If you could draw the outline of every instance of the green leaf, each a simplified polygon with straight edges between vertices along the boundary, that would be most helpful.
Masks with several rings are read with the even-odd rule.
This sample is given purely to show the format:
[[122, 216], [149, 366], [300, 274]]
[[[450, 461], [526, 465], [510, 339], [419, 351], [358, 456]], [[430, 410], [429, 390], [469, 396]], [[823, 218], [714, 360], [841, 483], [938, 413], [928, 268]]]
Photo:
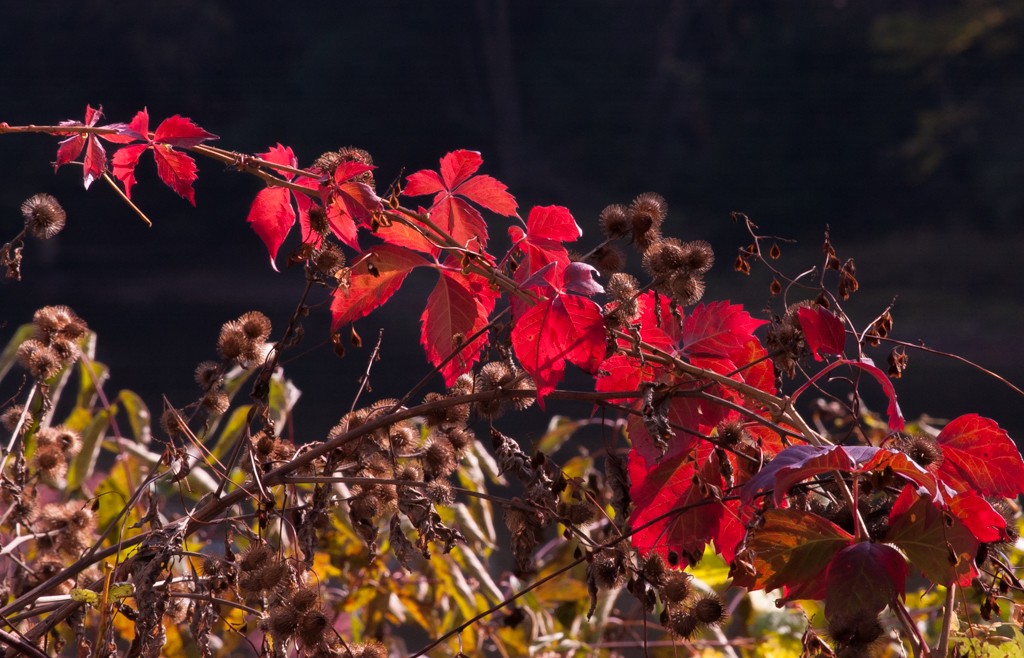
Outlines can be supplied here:
[[252, 405], [244, 405], [235, 409], [230, 416], [228, 422], [223, 428], [218, 438], [211, 451], [213, 457], [219, 459], [223, 458], [234, 443], [244, 430], [247, 422], [248, 415]]
[[110, 585], [108, 592], [108, 598], [112, 600], [120, 600], [134, 595], [134, 585], [130, 582], [118, 582]]
[[121, 390], [118, 395], [118, 400], [127, 415], [133, 436], [138, 443], [147, 444], [151, 441], [151, 415], [147, 406], [138, 394], [128, 390]]
[[586, 425], [586, 421], [579, 421], [558, 415], [552, 416], [548, 425], [547, 432], [536, 442], [535, 447], [536, 451], [543, 452], [550, 455], [555, 453], [580, 427]]
[[117, 413], [117, 404], [112, 404], [109, 408], [98, 411], [81, 432], [82, 450], [75, 458], [70, 467], [67, 479], [67, 492], [78, 490], [85, 481], [92, 477], [102, 444], [101, 440], [108, 428], [111, 420]]
[[32, 323], [20, 325], [0, 355], [0, 381], [17, 361], [17, 351], [22, 342], [33, 336], [35, 329]]
[[84, 603], [91, 606], [95, 606], [99, 603], [100, 597], [99, 593], [88, 589], [75, 588], [70, 591], [70, 596], [73, 601]]

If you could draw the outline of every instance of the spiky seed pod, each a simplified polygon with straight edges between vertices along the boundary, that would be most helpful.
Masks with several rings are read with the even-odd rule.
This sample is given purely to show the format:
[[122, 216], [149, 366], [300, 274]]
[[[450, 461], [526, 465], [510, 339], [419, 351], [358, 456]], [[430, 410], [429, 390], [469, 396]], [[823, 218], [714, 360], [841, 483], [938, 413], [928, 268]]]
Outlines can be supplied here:
[[664, 601], [674, 603], [678, 603], [683, 601], [692, 593], [691, 576], [683, 571], [675, 570], [670, 570], [665, 573], [664, 582], [661, 591]]
[[168, 407], [162, 412], [160, 420], [160, 425], [168, 437], [174, 438], [187, 433], [188, 429], [180, 415], [175, 409]]
[[696, 240], [683, 243], [682, 246], [684, 252], [681, 267], [689, 271], [699, 274], [705, 274], [711, 269], [714, 263], [714, 252], [709, 242], [701, 240]]
[[445, 434], [455, 450], [457, 458], [461, 458], [462, 455], [473, 446], [476, 441], [475, 433], [471, 429], [464, 427], [452, 427], [446, 429]]
[[692, 637], [697, 630], [700, 624], [696, 617], [682, 609], [674, 610], [669, 616], [669, 629], [675, 635], [683, 639], [688, 639]]
[[681, 241], [675, 238], [665, 238], [652, 243], [644, 252], [642, 263], [645, 270], [654, 277], [667, 277], [676, 272], [682, 270], [689, 272], [690, 268], [686, 267], [686, 259], [688, 252]]
[[53, 349], [39, 340], [30, 338], [22, 342], [16, 353], [19, 363], [35, 378], [39, 380], [49, 379], [58, 373], [62, 366], [61, 360]]
[[53, 441], [63, 452], [67, 457], [72, 457], [76, 455], [81, 451], [82, 445], [82, 441], [79, 433], [63, 425], [59, 425], [52, 429], [52, 437]]
[[64, 453], [56, 443], [47, 443], [37, 447], [30, 464], [34, 470], [38, 471], [43, 478], [50, 482], [61, 481], [66, 474], [68, 466]]
[[207, 360], [202, 362], [197, 365], [194, 376], [196, 382], [203, 391], [207, 391], [220, 385], [223, 377], [223, 372], [220, 364], [214, 361]]
[[[470, 413], [470, 404], [462, 404], [433, 409], [425, 414], [425, 419], [428, 426], [434, 427], [448, 423], [456, 425], [461, 425], [467, 423]], [[450, 397], [448, 395], [432, 392], [425, 395], [423, 400], [424, 404], [429, 404], [442, 401]]]
[[45, 240], [54, 237], [64, 228], [66, 221], [66, 213], [55, 197], [46, 193], [39, 193], [28, 198], [20, 205], [27, 232], [34, 237]]
[[244, 551], [239, 562], [239, 568], [244, 572], [253, 572], [259, 570], [266, 563], [274, 557], [274, 554], [270, 547], [263, 543], [253, 543]]
[[249, 341], [263, 343], [269, 338], [272, 328], [271, 322], [266, 315], [258, 311], [249, 311], [241, 316], [238, 321], [245, 336]]
[[223, 360], [230, 362], [239, 359], [249, 347], [249, 341], [241, 324], [237, 321], [230, 321], [223, 324], [221, 328], [217, 344], [217, 350]]
[[321, 236], [324, 236], [330, 233], [330, 224], [325, 210], [322, 206], [316, 205], [312, 205], [308, 213], [310, 229], [315, 233]]
[[289, 574], [289, 568], [287, 563], [282, 560], [276, 559], [263, 564], [257, 572], [261, 590], [266, 591], [271, 591], [285, 584]]
[[634, 243], [642, 250], [646, 250], [649, 246], [660, 238], [660, 228], [667, 215], [667, 203], [664, 198], [654, 192], [647, 192], [637, 196], [629, 206], [628, 213], [631, 225], [631, 230]]
[[423, 482], [423, 471], [419, 466], [409, 463], [404, 465], [401, 469], [396, 472], [396, 478], [394, 479], [410, 482]]
[[596, 516], [596, 510], [590, 502], [585, 501], [580, 502], [560, 503], [558, 507], [558, 515], [568, 524], [574, 526], [585, 526], [593, 522]]
[[829, 620], [827, 632], [836, 644], [836, 649], [849, 655], [868, 655], [869, 648], [882, 637], [885, 631], [877, 616], [873, 615], [857, 615], [850, 617], [842, 617]]
[[717, 427], [717, 432], [720, 443], [725, 446], [736, 446], [749, 440], [749, 435], [740, 420], [737, 419], [733, 420], [723, 420]]
[[[0, 424], [8, 431], [13, 431], [22, 415], [24, 408], [22, 405], [12, 405], [3, 411], [0, 415]], [[32, 413], [25, 413], [25, 418], [20, 430], [20, 434], [25, 434], [34, 421]]]
[[474, 380], [472, 374], [466, 373], [459, 376], [449, 389], [449, 394], [455, 396], [467, 395], [473, 392], [474, 384]]
[[295, 635], [305, 647], [311, 647], [321, 643], [325, 638], [325, 633], [329, 624], [326, 616], [321, 610], [311, 610], [302, 616], [299, 622]]
[[212, 414], [219, 415], [227, 411], [230, 405], [230, 399], [225, 391], [217, 389], [208, 391], [201, 400], [201, 405]]
[[268, 629], [277, 641], [280, 642], [294, 635], [298, 627], [301, 613], [292, 607], [279, 605], [271, 609], [266, 620], [266, 625]]
[[587, 262], [597, 268], [603, 275], [608, 276], [622, 271], [625, 266], [626, 262], [625, 256], [621, 250], [613, 244], [598, 247], [594, 252], [587, 260]]
[[70, 320], [70, 308], [63, 306], [48, 306], [36, 310], [32, 320], [37, 330], [39, 337], [47, 340], [53, 336], [58, 334]]
[[457, 466], [456, 451], [449, 438], [442, 434], [433, 435], [424, 450], [422, 461], [425, 474], [432, 479], [443, 478], [453, 473]]
[[588, 570], [598, 587], [602, 589], [611, 589], [622, 585], [626, 578], [625, 557], [621, 550], [610, 548], [606, 548], [599, 551], [593, 558]]
[[599, 222], [602, 230], [607, 237], [611, 239], [619, 239], [629, 236], [632, 232], [632, 224], [628, 209], [624, 206], [620, 204], [614, 204], [606, 207], [602, 210], [599, 216]]
[[642, 569], [642, 575], [647, 582], [657, 587], [661, 586], [665, 583], [666, 570], [666, 566], [664, 561], [660, 554], [656, 552], [651, 552], [644, 561]]
[[424, 492], [427, 498], [437, 505], [449, 505], [454, 502], [454, 494], [451, 483], [443, 479], [435, 479], [430, 482]]
[[295, 454], [295, 447], [288, 441], [278, 439], [274, 441], [270, 456], [270, 461], [275, 462], [285, 462], [290, 460]]
[[289, 600], [289, 606], [300, 612], [304, 612], [314, 608], [318, 602], [319, 598], [319, 590], [314, 587], [304, 587], [296, 590], [291, 596]]
[[345, 264], [345, 258], [343, 252], [333, 244], [325, 242], [320, 249], [313, 254], [313, 265], [319, 273], [327, 277], [333, 277]]
[[935, 440], [925, 436], [915, 435], [908, 438], [904, 452], [916, 462], [923, 467], [937, 467], [943, 461], [943, 453]]
[[[536, 385], [529, 375], [522, 373], [512, 386], [512, 389], [518, 391], [531, 391], [536, 389]], [[526, 409], [533, 405], [536, 400], [536, 396], [518, 396], [511, 399], [512, 404], [516, 409], [521, 411]]]
[[398, 453], [403, 453], [416, 447], [420, 439], [419, 430], [410, 422], [404, 421], [390, 426], [388, 434], [389, 441], [393, 450]]
[[725, 608], [721, 600], [717, 595], [711, 594], [704, 594], [692, 606], [693, 614], [701, 624], [712, 625], [719, 624], [724, 621], [726, 613]]
[[705, 290], [705, 285], [703, 279], [699, 275], [690, 273], [680, 270], [671, 276], [667, 284], [663, 290], [682, 306], [687, 306], [695, 304], [703, 297]]

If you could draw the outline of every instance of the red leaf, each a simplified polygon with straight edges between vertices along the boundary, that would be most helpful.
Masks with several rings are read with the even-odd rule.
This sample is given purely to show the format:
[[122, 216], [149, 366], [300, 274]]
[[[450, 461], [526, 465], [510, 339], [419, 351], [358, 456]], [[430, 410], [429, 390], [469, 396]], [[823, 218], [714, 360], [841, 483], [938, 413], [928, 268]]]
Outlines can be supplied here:
[[507, 186], [488, 175], [479, 175], [471, 178], [458, 186], [456, 193], [491, 211], [504, 216], [510, 216], [516, 214], [517, 204], [513, 196], [507, 192]]
[[136, 182], [135, 173], [135, 169], [141, 156], [149, 146], [143, 144], [122, 147], [116, 151], [112, 158], [112, 166], [114, 175], [125, 187], [126, 196], [130, 197], [132, 188]]
[[427, 261], [413, 251], [399, 247], [385, 244], [375, 246], [362, 255], [355, 266], [351, 268], [349, 285], [341, 287], [335, 292], [331, 307], [332, 313], [332, 328], [336, 329], [363, 317], [387, 301], [398, 289], [410, 271], [415, 267], [429, 265]]
[[465, 150], [457, 150], [444, 155], [440, 161], [440, 170], [442, 179], [446, 188], [451, 191], [467, 179], [480, 168], [483, 162], [480, 152]]
[[408, 176], [406, 185], [402, 192], [406, 196], [416, 196], [430, 194], [435, 194], [445, 190], [444, 184], [440, 177], [436, 172], [429, 170], [422, 170]]
[[477, 176], [470, 178], [479, 168], [483, 161], [479, 153], [466, 150], [457, 150], [447, 154], [441, 159], [440, 174], [425, 169], [409, 175], [403, 194], [409, 196], [436, 194], [429, 212], [435, 224], [448, 231], [452, 238], [461, 245], [467, 248], [483, 249], [487, 242], [487, 230], [480, 213], [466, 203], [466, 199], [500, 214], [510, 215], [515, 213], [516, 203], [503, 184], [488, 176]]
[[844, 327], [841, 320], [827, 309], [821, 306], [816, 306], [812, 308], [801, 306], [798, 310], [798, 318], [811, 353], [818, 362], [822, 360], [821, 354], [843, 354], [846, 336]]
[[803, 598], [823, 598], [826, 591], [826, 568], [838, 552], [851, 543], [853, 536], [831, 522], [813, 513], [792, 509], [767, 509], [763, 515], [763, 523], [749, 532], [745, 544], [754, 568], [754, 574], [736, 574], [734, 584], [752, 589], [771, 590], [783, 586], [797, 590]]
[[899, 552], [887, 545], [869, 542], [858, 542], [839, 551], [828, 565], [825, 600], [826, 617], [834, 620], [842, 617], [849, 618], [859, 615], [875, 617], [897, 597], [905, 600], [905, 588], [909, 570], [905, 559]]
[[513, 249], [518, 248], [523, 257], [516, 272], [516, 279], [521, 283], [549, 263], [558, 263], [563, 268], [569, 264], [570, 258], [562, 242], [575, 241], [582, 233], [567, 208], [557, 206], [533, 207], [527, 221], [527, 230], [525, 234], [519, 226], [510, 226], [509, 234], [513, 241]]
[[974, 563], [979, 543], [972, 533], [961, 521], [951, 514], [942, 512], [926, 497], [918, 496], [909, 485], [902, 492], [893, 506], [885, 541], [893, 544], [903, 552], [912, 564], [934, 583], [947, 585], [954, 580], [961, 586], [969, 586], [972, 580], [978, 573]]
[[982, 495], [1012, 497], [1024, 492], [1024, 463], [1018, 450], [1006, 432], [994, 421], [975, 414], [959, 416], [944, 427], [936, 439], [944, 456], [939, 469], [939, 475], [959, 491], [975, 489]]
[[537, 304], [524, 313], [516, 322], [511, 334], [512, 343], [516, 356], [537, 385], [538, 399], [543, 403], [543, 397], [552, 391], [564, 375], [566, 360], [591, 373], [596, 371], [605, 354], [605, 334], [604, 319], [599, 306], [588, 299], [574, 295], [556, 295], [551, 298]]
[[[395, 221], [386, 226], [379, 226], [376, 233], [384, 242], [410, 248], [430, 255], [436, 258], [440, 253], [441, 249], [425, 237], [424, 233], [429, 234], [429, 229], [424, 225], [412, 217], [406, 216], [406, 220], [417, 226], [422, 226], [423, 233], [412, 228], [402, 223]], [[421, 208], [419, 213], [426, 214], [425, 210]]]
[[91, 135], [86, 144], [83, 172], [85, 189], [88, 189], [93, 182], [101, 177], [106, 169], [106, 154], [104, 148], [94, 135]]
[[818, 446], [797, 445], [782, 450], [745, 485], [741, 495], [744, 503], [749, 504], [758, 493], [769, 490], [774, 491], [774, 504], [780, 505], [791, 487], [797, 483], [818, 474], [835, 471], [848, 472], [853, 470], [858, 461], [866, 461], [879, 449], [867, 447]]
[[[737, 515], [739, 506], [733, 502], [709, 501], [709, 489], [694, 483], [694, 477], [719, 489], [723, 486], [718, 459], [707, 442], [701, 442], [693, 454], [680, 454], [662, 460], [652, 467], [636, 450], [631, 450], [628, 463], [631, 485], [630, 496], [634, 503], [629, 526], [638, 530], [632, 537], [632, 543], [643, 555], [655, 550], [665, 557], [671, 550], [682, 556], [691, 564], [698, 562], [708, 542], [714, 540], [719, 553], [729, 562], [735, 555], [735, 550], [744, 533], [744, 525]], [[677, 514], [667, 515], [674, 510], [682, 510]]]
[[217, 139], [217, 136], [204, 130], [195, 124], [189, 119], [176, 114], [161, 122], [154, 133], [153, 143], [166, 144], [181, 148], [192, 148], [207, 140]]
[[272, 267], [276, 270], [275, 260], [279, 249], [295, 222], [296, 217], [291, 202], [289, 191], [284, 188], [277, 187], [263, 189], [257, 195], [251, 206], [247, 219], [266, 246], [270, 257]]
[[767, 322], [750, 317], [741, 305], [722, 300], [705, 305], [703, 303], [694, 308], [683, 324], [682, 333], [683, 351], [690, 356], [719, 356], [728, 357], [732, 352], [742, 348], [753, 338], [753, 331]]
[[468, 371], [479, 358], [480, 352], [487, 342], [486, 334], [479, 336], [469, 346], [464, 346], [467, 338], [487, 325], [487, 319], [495, 304], [497, 293], [491, 290], [486, 281], [473, 287], [466, 275], [442, 269], [440, 279], [428, 298], [426, 307], [421, 317], [422, 328], [421, 341], [431, 364], [436, 366], [458, 349], [458, 356], [441, 368], [446, 384], [450, 387], [460, 375]]
[[[85, 150], [85, 156], [83, 160], [83, 178], [84, 186], [87, 190], [95, 180], [101, 177], [106, 168], [106, 154], [104, 149], [97, 139], [95, 134], [73, 134], [60, 142], [54, 167], [55, 171], [60, 167], [71, 162]], [[69, 126], [95, 126], [102, 117], [102, 108], [95, 109], [87, 105], [84, 124], [77, 121], [62, 121], [60, 125]]]
[[949, 511], [961, 521], [971, 532], [976, 539], [981, 542], [994, 542], [1006, 540], [1007, 536], [1006, 530], [1007, 524], [1006, 519], [994, 509], [990, 503], [973, 491], [968, 490], [957, 495], [949, 502]]
[[170, 146], [158, 144], [153, 147], [154, 158], [156, 162], [158, 175], [163, 182], [188, 201], [195, 206], [193, 183], [197, 177], [197, 168], [194, 160], [186, 154], [173, 150]]

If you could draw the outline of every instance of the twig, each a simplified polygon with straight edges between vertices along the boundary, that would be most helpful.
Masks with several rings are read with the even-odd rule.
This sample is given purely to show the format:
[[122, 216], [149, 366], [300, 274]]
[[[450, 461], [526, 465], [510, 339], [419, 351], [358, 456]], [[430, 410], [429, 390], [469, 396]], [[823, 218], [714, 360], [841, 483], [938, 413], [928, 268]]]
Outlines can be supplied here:
[[957, 588], [957, 583], [954, 581], [948, 585], [944, 605], [944, 615], [940, 632], [939, 641], [936, 650], [936, 656], [945, 657], [948, 652], [948, 647], [951, 631], [953, 618], [957, 613], [955, 609], [955, 600]]
[[365, 372], [359, 379], [360, 385], [353, 399], [350, 409], [350, 413], [354, 411], [361, 395], [366, 390], [372, 390], [369, 385], [369, 379], [374, 363], [380, 360], [380, 350], [383, 338], [384, 329], [380, 328], [376, 344], [368, 360]]

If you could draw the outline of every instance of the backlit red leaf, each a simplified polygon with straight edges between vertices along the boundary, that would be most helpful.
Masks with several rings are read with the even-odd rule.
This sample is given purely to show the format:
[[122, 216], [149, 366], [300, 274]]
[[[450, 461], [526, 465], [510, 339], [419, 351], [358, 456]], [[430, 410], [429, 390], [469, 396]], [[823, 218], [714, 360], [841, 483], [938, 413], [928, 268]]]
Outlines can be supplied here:
[[135, 169], [138, 165], [139, 159], [148, 146], [144, 144], [137, 144], [123, 147], [116, 151], [112, 158], [112, 168], [114, 176], [121, 181], [125, 188], [126, 195], [130, 197], [132, 188], [136, 182], [135, 173]]
[[949, 504], [949, 511], [961, 521], [971, 532], [979, 542], [994, 542], [1006, 540], [1007, 536], [1006, 530], [1007, 524], [1006, 519], [994, 509], [990, 503], [973, 491], [967, 490], [953, 497]]
[[272, 266], [276, 269], [275, 260], [280, 247], [294, 224], [296, 216], [291, 203], [290, 192], [282, 187], [262, 189], [257, 195], [250, 208], [247, 220], [266, 246], [269, 254]]
[[463, 149], [450, 152], [441, 158], [440, 163], [441, 177], [447, 190], [452, 191], [479, 169], [483, 162], [482, 155], [478, 152]]
[[798, 311], [798, 318], [809, 348], [816, 361], [822, 361], [821, 354], [842, 354], [846, 338], [844, 325], [838, 317], [822, 306], [816, 306], [812, 308], [801, 306]]
[[406, 185], [402, 191], [405, 196], [416, 196], [430, 194], [435, 194], [445, 190], [444, 184], [437, 172], [429, 170], [422, 170], [412, 174], [407, 177]]
[[504, 216], [515, 215], [517, 204], [513, 196], [507, 192], [507, 186], [490, 176], [486, 175], [479, 175], [471, 178], [458, 186], [456, 193], [491, 211]]
[[682, 334], [683, 351], [690, 356], [721, 356], [728, 357], [730, 353], [741, 348], [753, 338], [753, 331], [767, 322], [751, 317], [741, 306], [724, 300], [696, 306], [683, 323]]
[[185, 117], [174, 115], [161, 122], [155, 131], [153, 139], [155, 143], [166, 144], [180, 148], [191, 148], [197, 146], [205, 141], [217, 139], [217, 136], [204, 130]]
[[399, 288], [407, 275], [413, 268], [430, 264], [424, 258], [410, 250], [395, 246], [386, 244], [373, 247], [362, 255], [355, 266], [351, 268], [349, 285], [341, 287], [335, 292], [331, 307], [332, 315], [332, 327], [336, 329], [363, 317], [387, 301]]
[[880, 385], [888, 400], [887, 414], [890, 429], [894, 431], [901, 431], [906, 424], [897, 401], [895, 389], [887, 374], [875, 366], [868, 357], [861, 360], [840, 359], [824, 367], [794, 392], [791, 396], [794, 400], [829, 372], [841, 366], [847, 366], [859, 369], [873, 377]]
[[923, 497], [917, 495], [913, 487], [907, 486], [901, 493], [891, 510], [885, 540], [900, 549], [914, 566], [933, 582], [944, 585], [954, 581], [963, 586], [969, 586], [972, 580], [978, 573], [974, 561], [979, 542], [965, 525], [951, 513], [940, 511], [927, 496]]
[[944, 427], [936, 439], [944, 456], [939, 469], [940, 476], [958, 490], [976, 489], [981, 495], [1011, 497], [1024, 492], [1024, 463], [1018, 450], [1006, 432], [994, 421], [975, 414], [959, 416]]
[[599, 306], [588, 299], [574, 295], [556, 295], [531, 307], [516, 322], [511, 334], [512, 344], [517, 358], [534, 380], [537, 386], [539, 400], [552, 391], [564, 375], [566, 361], [571, 362], [589, 372], [594, 373], [603, 359], [605, 351], [605, 337], [604, 320]]
[[[635, 504], [629, 526], [638, 530], [632, 537], [633, 544], [643, 555], [655, 550], [665, 558], [671, 550], [693, 565], [700, 559], [708, 542], [713, 540], [720, 554], [729, 562], [735, 555], [735, 550], [744, 533], [744, 525], [737, 515], [738, 507], [733, 500], [728, 503], [710, 499], [707, 483], [721, 490], [722, 482], [717, 457], [707, 442], [702, 442], [692, 454], [679, 454], [652, 465], [634, 450], [629, 454], [630, 495]], [[696, 475], [699, 483], [693, 483]]]
[[[428, 298], [426, 307], [421, 317], [422, 328], [421, 341], [430, 363], [436, 366], [457, 350], [459, 355], [440, 368], [449, 387], [462, 374], [468, 371], [479, 358], [480, 352], [487, 342], [486, 332], [467, 345], [466, 341], [473, 334], [487, 325], [487, 319], [495, 304], [497, 293], [490, 288], [482, 277], [441, 270], [440, 279]], [[473, 282], [469, 277], [483, 280]]]
[[175, 150], [166, 145], [157, 144], [152, 147], [159, 178], [179, 195], [188, 200], [191, 204], [195, 206], [194, 191], [192, 186], [197, 177], [197, 167], [194, 160], [186, 154]]

